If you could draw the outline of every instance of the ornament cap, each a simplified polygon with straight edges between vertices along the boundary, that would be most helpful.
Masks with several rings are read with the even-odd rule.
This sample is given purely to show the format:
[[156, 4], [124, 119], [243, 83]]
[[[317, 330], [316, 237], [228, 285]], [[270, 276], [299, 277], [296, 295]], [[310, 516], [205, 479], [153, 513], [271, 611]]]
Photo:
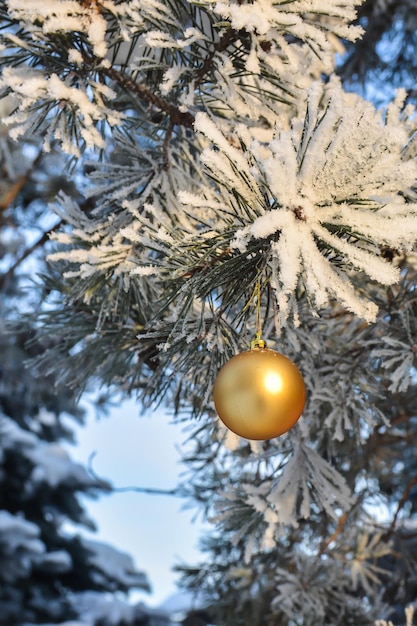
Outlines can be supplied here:
[[267, 346], [267, 342], [261, 338], [260, 333], [256, 333], [256, 337], [250, 342], [250, 349], [260, 348], [260, 349], [268, 347]]

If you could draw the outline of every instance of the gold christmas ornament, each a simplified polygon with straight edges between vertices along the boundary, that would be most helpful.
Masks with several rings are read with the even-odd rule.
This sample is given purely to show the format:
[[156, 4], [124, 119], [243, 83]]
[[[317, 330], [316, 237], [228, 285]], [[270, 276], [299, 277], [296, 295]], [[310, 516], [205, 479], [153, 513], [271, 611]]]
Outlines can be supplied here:
[[253, 440], [267, 440], [283, 434], [293, 427], [301, 415], [305, 404], [306, 394], [305, 386], [301, 373], [292, 361], [280, 353], [267, 348], [265, 341], [257, 333], [257, 338], [251, 342], [251, 349], [235, 356], [222, 367], [217, 376], [214, 387], [214, 401], [217, 412], [223, 423], [232, 431], [242, 437]]

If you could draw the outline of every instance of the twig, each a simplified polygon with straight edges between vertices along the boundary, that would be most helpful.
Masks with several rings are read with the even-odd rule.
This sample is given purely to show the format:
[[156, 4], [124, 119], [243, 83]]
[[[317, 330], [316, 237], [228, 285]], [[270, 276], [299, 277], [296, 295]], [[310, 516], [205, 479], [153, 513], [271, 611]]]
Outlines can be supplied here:
[[336, 539], [342, 532], [348, 518], [348, 513], [346, 512], [341, 515], [338, 521], [337, 527], [330, 537], [322, 541], [319, 551], [319, 556], [321, 556], [332, 542], [336, 540]]
[[211, 257], [206, 261], [202, 264], [195, 267], [182, 274], [181, 278], [192, 278], [196, 274], [205, 271], [215, 265], [219, 261], [221, 261], [225, 257], [231, 252], [231, 248], [227, 246], [227, 248], [215, 257]]
[[18, 267], [38, 248], [45, 244], [48, 240], [50, 234], [58, 229], [62, 225], [62, 220], [59, 220], [56, 224], [42, 234], [40, 238], [34, 242], [31, 246], [26, 249], [22, 254], [15, 262], [7, 271], [7, 272], [0, 277], [0, 286], [6, 284], [8, 280], [12, 277]]
[[27, 171], [15, 182], [11, 185], [8, 189], [0, 198], [0, 213], [6, 210], [10, 205], [17, 197], [20, 192], [28, 180], [30, 176], [42, 158], [44, 152], [40, 151], [36, 157], [30, 165]]
[[[127, 75], [117, 70], [113, 66], [100, 70], [106, 75], [122, 87], [127, 90], [136, 95], [143, 101], [156, 107], [169, 115], [170, 121], [170, 126], [180, 125], [193, 129], [195, 118], [190, 112], [181, 111], [178, 107], [151, 91], [148, 87], [133, 80]], [[212, 66], [213, 60], [216, 54], [225, 50], [236, 37], [236, 31], [233, 29], [229, 29], [214, 46], [212, 52], [208, 54], [196, 76], [195, 87], [197, 87], [203, 82], [204, 78]], [[172, 131], [168, 131], [169, 137]]]
[[217, 53], [226, 50], [230, 44], [236, 37], [236, 32], [234, 29], [230, 28], [221, 38], [214, 46], [212, 51], [205, 59], [203, 64], [197, 74], [195, 85], [196, 87], [200, 85], [211, 66], [214, 58]]
[[[119, 487], [115, 487], [111, 486], [110, 489], [113, 492], [131, 492], [142, 493], [150, 495], [157, 495], [180, 496], [180, 490], [175, 488], [169, 489], [152, 488], [133, 486]], [[87, 467], [90, 474], [93, 478], [104, 485], [108, 484], [107, 482], [99, 477], [95, 471], [93, 467], [93, 461], [96, 456], [97, 452], [92, 452], [89, 457]]]
[[406, 502], [412, 489], [417, 483], [417, 476], [414, 476], [408, 483], [398, 503], [397, 508], [390, 525], [387, 531], [384, 536], [384, 541], [388, 538], [393, 534], [399, 514]]
[[136, 95], [145, 102], [153, 105], [168, 114], [173, 125], [181, 125], [189, 128], [193, 128], [194, 122], [194, 117], [191, 113], [182, 111], [177, 107], [153, 92], [145, 86], [132, 80], [129, 76], [120, 72], [112, 67], [102, 68], [102, 72], [122, 87], [127, 90]]
[[112, 492], [134, 492], [147, 494], [152, 495], [180, 496], [179, 490], [174, 488], [172, 489], [167, 489], [151, 488], [132, 486], [128, 486], [126, 487], [112, 487]]
[[9, 187], [5, 193], [1, 195], [0, 200], [0, 212], [5, 211], [9, 206], [16, 198], [22, 189], [27, 180], [28, 176], [29, 175], [25, 174]]

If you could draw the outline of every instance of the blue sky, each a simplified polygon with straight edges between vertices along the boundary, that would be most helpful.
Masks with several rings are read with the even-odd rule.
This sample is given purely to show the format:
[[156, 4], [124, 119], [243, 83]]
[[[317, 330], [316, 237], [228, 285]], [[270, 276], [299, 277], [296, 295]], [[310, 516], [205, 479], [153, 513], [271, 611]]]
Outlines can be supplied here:
[[[147, 573], [153, 589], [153, 594], [135, 594], [135, 599], [142, 600], [150, 606], [157, 606], [175, 591], [175, 574], [170, 571], [173, 565], [182, 561], [193, 564], [202, 558], [196, 546], [204, 524], [194, 510], [184, 510], [184, 502], [178, 497], [149, 495], [133, 492], [125, 492], [102, 496], [98, 501], [86, 500], [86, 505], [91, 517], [97, 523], [98, 531], [91, 538], [107, 542], [132, 556], [136, 565]], [[96, 453], [93, 463], [94, 470], [99, 476], [108, 480], [116, 487], [134, 486], [167, 489], [175, 487], [182, 468], [179, 462], [180, 456], [176, 446], [182, 442], [183, 437], [180, 425], [173, 424], [170, 418], [160, 410], [140, 416], [140, 406], [131, 400], [113, 409], [108, 417], [97, 419], [92, 411], [88, 413], [86, 425], [76, 429], [77, 445], [70, 448], [72, 458], [86, 465], [91, 454]]]

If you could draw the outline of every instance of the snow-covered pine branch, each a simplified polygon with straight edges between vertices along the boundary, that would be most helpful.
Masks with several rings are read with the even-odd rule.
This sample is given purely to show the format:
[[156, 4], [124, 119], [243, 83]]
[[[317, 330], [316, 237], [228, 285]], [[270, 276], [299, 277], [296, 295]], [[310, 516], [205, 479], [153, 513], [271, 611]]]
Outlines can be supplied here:
[[[237, 2], [211, 4], [204, 2], [184, 3], [183, 7], [174, 12], [163, 3], [152, 0], [121, 2], [106, 1], [81, 3], [74, 0], [54, 1], [41, 6], [33, 0], [8, 0], [0, 15], [8, 26], [1, 33], [3, 75], [0, 84], [3, 95], [14, 94], [16, 108], [4, 121], [16, 138], [26, 134], [42, 136], [46, 150], [56, 140], [68, 154], [79, 156], [86, 149], [103, 149], [110, 129], [127, 124], [120, 101], [124, 93], [129, 92], [149, 107], [158, 109], [175, 124], [190, 123], [195, 110], [204, 109], [225, 122], [227, 117], [234, 125], [236, 118], [249, 120], [258, 127], [273, 124], [275, 116], [296, 109], [310, 80], [334, 69], [335, 52], [341, 49], [337, 38], [353, 40], [362, 34], [360, 28], [349, 25], [360, 2], [328, 0], [323, 8], [318, 1], [294, 1], [276, 4], [269, 0], [241, 7]], [[160, 79], [148, 81], [153, 74]]]
[[[274, 138], [268, 144], [251, 139], [249, 129], [238, 127], [233, 138], [235, 146], [231, 146], [204, 114], [197, 115], [196, 128], [210, 139], [216, 148], [203, 151], [202, 159], [215, 183], [230, 191], [230, 200], [223, 209], [219, 207], [219, 215], [230, 220], [234, 216], [235, 234], [226, 244], [237, 253], [245, 253], [255, 241], [269, 242], [269, 265], [282, 325], [295, 308], [296, 292], [300, 283], [319, 308], [325, 306], [331, 297], [368, 321], [375, 321], [377, 307], [356, 292], [351, 281], [352, 270], [364, 273], [373, 281], [388, 285], [399, 281], [399, 270], [381, 256], [381, 248], [410, 249], [416, 241], [417, 225], [417, 206], [403, 201], [415, 182], [417, 174], [416, 162], [402, 158], [408, 142], [407, 131], [392, 114], [386, 119], [368, 103], [352, 94], [346, 94], [334, 80], [327, 88], [317, 82], [310, 90], [303, 114], [293, 120], [290, 129], [284, 129], [277, 123]], [[221, 219], [206, 229], [206, 240], [217, 235], [224, 226]]]

